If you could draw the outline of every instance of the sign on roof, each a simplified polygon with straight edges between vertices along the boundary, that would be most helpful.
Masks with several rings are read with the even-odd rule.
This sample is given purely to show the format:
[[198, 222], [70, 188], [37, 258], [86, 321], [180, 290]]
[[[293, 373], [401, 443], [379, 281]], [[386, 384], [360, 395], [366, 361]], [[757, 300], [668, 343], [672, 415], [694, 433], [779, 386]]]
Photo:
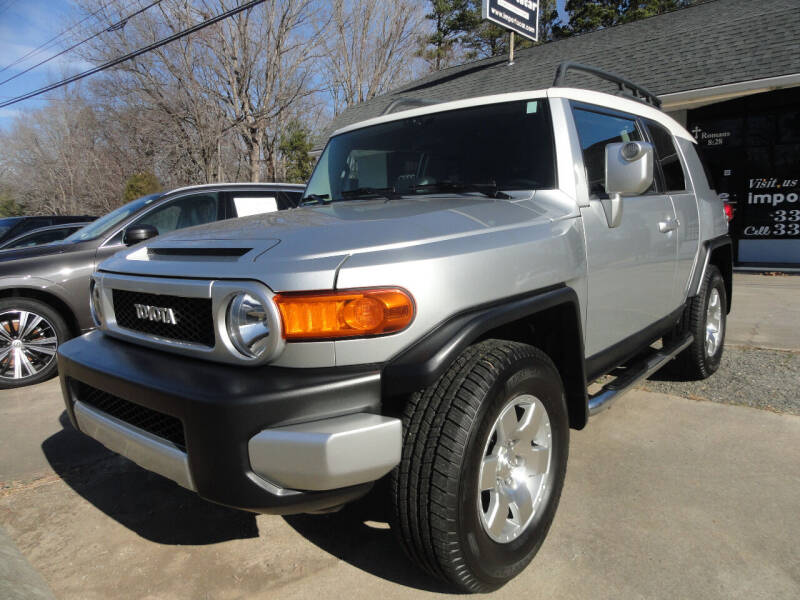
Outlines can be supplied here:
[[483, 0], [483, 17], [534, 41], [538, 41], [539, 0]]

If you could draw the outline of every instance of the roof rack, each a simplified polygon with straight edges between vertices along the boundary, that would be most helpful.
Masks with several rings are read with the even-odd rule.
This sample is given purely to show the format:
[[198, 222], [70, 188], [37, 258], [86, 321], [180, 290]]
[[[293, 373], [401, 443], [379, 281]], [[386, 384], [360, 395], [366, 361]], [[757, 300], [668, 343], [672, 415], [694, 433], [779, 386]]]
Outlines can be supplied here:
[[613, 83], [617, 84], [619, 88], [618, 94], [632, 97], [637, 100], [651, 104], [657, 108], [661, 107], [661, 100], [655, 95], [643, 87], [632, 82], [616, 74], [593, 67], [573, 62], [567, 61], [561, 63], [557, 68], [553, 86], [558, 87], [562, 86], [564, 80], [569, 70], [582, 71]]
[[391, 113], [412, 108], [438, 104], [438, 101], [409, 97], [399, 97], [394, 100], [382, 111], [381, 115], [385, 115]]

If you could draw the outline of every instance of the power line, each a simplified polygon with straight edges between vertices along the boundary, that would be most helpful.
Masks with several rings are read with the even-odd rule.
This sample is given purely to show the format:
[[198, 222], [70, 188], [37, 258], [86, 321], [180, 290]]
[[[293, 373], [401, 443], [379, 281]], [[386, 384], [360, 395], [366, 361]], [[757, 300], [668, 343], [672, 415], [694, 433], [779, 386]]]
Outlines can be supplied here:
[[266, 0], [254, 0], [224, 12], [200, 23], [127, 54], [107, 62], [101, 65], [55, 83], [0, 103], [0, 109], [39, 95], [79, 80], [151, 51], [209, 26], [233, 15], [253, 7], [264, 2]]
[[0, 82], [1, 85], [13, 80], [42, 65], [55, 59], [85, 43], [94, 39], [104, 33], [121, 29], [126, 24], [129, 19], [138, 15], [144, 12], [150, 8], [160, 3], [163, 0], [155, 0], [155, 1], [140, 9], [113, 23], [105, 29], [94, 34], [78, 42], [40, 62], [35, 64], [28, 68]]
[[[39, 53], [51, 45], [56, 40], [83, 23], [90, 18], [96, 15], [110, 5], [108, 4], [102, 5], [96, 10], [68, 28], [62, 31], [37, 47], [30, 50], [23, 55], [4, 67], [0, 68], [0, 73], [15, 66], [29, 57]], [[2, 12], [3, 8], [0, 8], [0, 12]]]

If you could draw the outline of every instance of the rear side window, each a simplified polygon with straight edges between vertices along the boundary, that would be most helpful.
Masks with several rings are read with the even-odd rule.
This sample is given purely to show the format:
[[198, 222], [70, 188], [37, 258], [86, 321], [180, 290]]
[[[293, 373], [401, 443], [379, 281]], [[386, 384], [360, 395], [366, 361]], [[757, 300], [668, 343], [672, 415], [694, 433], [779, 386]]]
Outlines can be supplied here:
[[19, 248], [32, 246], [50, 243], [50, 242], [62, 240], [77, 229], [63, 228], [65, 229], [58, 229], [32, 233], [12, 244], [5, 247], [7, 248]]
[[272, 194], [259, 196], [233, 196], [233, 202], [237, 217], [242, 217], [276, 211], [278, 210], [278, 203], [276, 194]]
[[605, 148], [607, 144], [634, 141], [642, 141], [642, 137], [637, 127], [635, 118], [629, 118], [576, 107], [572, 110], [579, 137], [591, 198], [606, 198], [605, 185]]
[[652, 121], [648, 121], [647, 126], [655, 147], [657, 160], [661, 167], [665, 185], [665, 191], [682, 191], [686, 189], [685, 177], [678, 153], [676, 149], [672, 135], [662, 126]]
[[165, 204], [153, 210], [137, 221], [136, 225], [152, 225], [158, 230], [159, 235], [188, 227], [209, 223], [218, 220], [218, 208], [217, 199], [215, 194], [194, 196], [186, 196]]
[[254, 192], [238, 192], [230, 196], [234, 211], [233, 217], [242, 217], [278, 211], [283, 210], [297, 206], [301, 194], [299, 191], [296, 201], [287, 191], [277, 191]]
[[303, 195], [302, 191], [284, 191], [279, 193], [279, 198], [282, 198], [285, 205], [280, 208], [298, 207]]

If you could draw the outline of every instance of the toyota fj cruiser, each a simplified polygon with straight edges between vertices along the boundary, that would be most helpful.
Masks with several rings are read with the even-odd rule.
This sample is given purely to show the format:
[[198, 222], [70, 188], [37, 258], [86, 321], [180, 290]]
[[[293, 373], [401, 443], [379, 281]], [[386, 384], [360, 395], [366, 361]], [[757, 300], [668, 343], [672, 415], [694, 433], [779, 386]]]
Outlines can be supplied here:
[[[659, 109], [658, 98], [627, 80], [578, 65], [563, 65], [553, 88], [442, 103], [389, 114], [336, 131], [321, 156], [298, 209], [195, 227], [139, 244], [103, 262], [91, 282], [92, 310], [99, 329], [64, 344], [59, 351], [60, 376], [72, 424], [119, 453], [216, 503], [266, 513], [320, 512], [335, 509], [366, 494], [377, 480], [388, 477], [395, 531], [409, 556], [426, 570], [469, 592], [496, 589], [520, 572], [537, 552], [554, 518], [565, 476], [570, 428], [583, 429], [590, 415], [674, 358], [686, 378], [708, 378], [719, 366], [731, 296], [731, 250], [722, 203], [710, 188], [690, 133]], [[567, 68], [583, 68], [615, 82], [629, 97], [561, 86]], [[614, 377], [592, 395], [588, 386], [604, 374]]]

